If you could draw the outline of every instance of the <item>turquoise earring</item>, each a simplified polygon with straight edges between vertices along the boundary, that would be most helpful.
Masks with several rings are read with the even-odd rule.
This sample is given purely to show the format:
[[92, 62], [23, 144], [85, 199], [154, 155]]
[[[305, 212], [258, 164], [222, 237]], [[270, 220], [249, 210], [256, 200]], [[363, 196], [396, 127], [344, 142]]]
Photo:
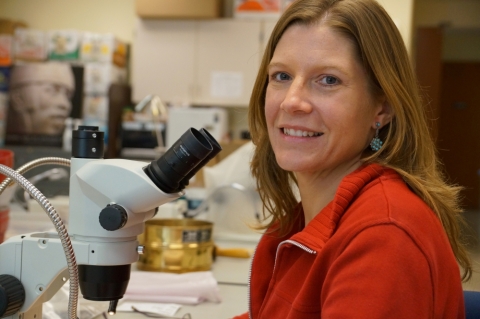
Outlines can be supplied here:
[[371, 149], [374, 151], [378, 151], [382, 147], [383, 143], [378, 136], [379, 136], [380, 123], [378, 122], [376, 122], [376, 132], [375, 136], [372, 140], [370, 144]]

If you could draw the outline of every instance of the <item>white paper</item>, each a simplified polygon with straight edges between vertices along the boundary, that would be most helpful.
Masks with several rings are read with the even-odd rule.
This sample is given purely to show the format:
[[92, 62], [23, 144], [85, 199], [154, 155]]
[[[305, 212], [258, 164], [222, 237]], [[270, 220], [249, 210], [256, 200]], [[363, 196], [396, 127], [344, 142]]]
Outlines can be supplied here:
[[130, 276], [130, 281], [124, 296], [124, 300], [165, 303], [186, 304], [198, 304], [205, 301], [220, 302], [221, 300], [217, 283], [211, 271], [205, 271], [189, 272], [181, 274], [171, 273], [153, 272], [133, 271]]
[[154, 303], [150, 303], [128, 302], [123, 302], [118, 306], [116, 310], [119, 311], [133, 312], [132, 306], [133, 306], [140, 311], [145, 312], [153, 313], [161, 315], [169, 316], [173, 316], [181, 307], [181, 305], [169, 303], [170, 304]]
[[240, 98], [243, 93], [243, 74], [240, 72], [224, 72], [216, 71], [211, 73], [211, 96], [217, 98]]

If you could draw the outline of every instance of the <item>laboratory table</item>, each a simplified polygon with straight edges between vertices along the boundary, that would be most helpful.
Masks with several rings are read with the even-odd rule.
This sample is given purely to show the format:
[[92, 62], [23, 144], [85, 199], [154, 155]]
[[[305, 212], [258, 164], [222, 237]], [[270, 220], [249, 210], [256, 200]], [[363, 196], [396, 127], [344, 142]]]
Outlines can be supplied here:
[[[175, 315], [176, 318], [181, 318], [185, 313], [190, 313], [192, 319], [227, 319], [247, 311], [248, 307], [248, 281], [251, 259], [227, 257], [218, 257], [212, 266], [212, 272], [218, 284], [222, 300], [220, 303], [206, 302], [196, 305], [183, 305]], [[129, 319], [148, 318], [141, 314], [130, 312], [117, 312], [117, 315], [107, 317], [114, 319]], [[253, 243], [240, 243], [236, 244], [231, 242], [226, 243], [216, 242], [220, 245], [232, 247], [242, 245], [242, 247], [251, 247]], [[95, 319], [104, 319], [104, 314], [95, 317]]]

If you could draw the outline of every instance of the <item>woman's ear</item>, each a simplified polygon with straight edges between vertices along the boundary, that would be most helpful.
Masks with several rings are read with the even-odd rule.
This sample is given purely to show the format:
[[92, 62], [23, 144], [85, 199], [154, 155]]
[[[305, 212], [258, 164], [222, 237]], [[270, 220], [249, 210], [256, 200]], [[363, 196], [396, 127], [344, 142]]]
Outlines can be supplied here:
[[[380, 100], [378, 105], [376, 111], [374, 119], [374, 123], [378, 123], [377, 122], [381, 123], [381, 127], [382, 127], [391, 122], [392, 118], [394, 117], [394, 113], [393, 109], [388, 101], [384, 95]], [[372, 125], [375, 126], [375, 124]]]

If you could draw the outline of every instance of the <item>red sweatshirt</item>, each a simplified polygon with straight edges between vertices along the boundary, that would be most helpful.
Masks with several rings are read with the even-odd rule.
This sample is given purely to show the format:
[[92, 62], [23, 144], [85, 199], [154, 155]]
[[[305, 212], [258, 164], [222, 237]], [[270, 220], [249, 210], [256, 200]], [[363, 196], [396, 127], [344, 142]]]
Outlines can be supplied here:
[[298, 218], [291, 233], [282, 238], [272, 235], [264, 235], [258, 245], [252, 264], [249, 312], [234, 319], [309, 319], [313, 318], [336, 319], [392, 319], [441, 318], [448, 319], [465, 318], [463, 296], [459, 268], [444, 230], [435, 214], [422, 200], [411, 191], [395, 171], [373, 164], [358, 169], [343, 179], [333, 200], [305, 228], [301, 207], [297, 210]]

